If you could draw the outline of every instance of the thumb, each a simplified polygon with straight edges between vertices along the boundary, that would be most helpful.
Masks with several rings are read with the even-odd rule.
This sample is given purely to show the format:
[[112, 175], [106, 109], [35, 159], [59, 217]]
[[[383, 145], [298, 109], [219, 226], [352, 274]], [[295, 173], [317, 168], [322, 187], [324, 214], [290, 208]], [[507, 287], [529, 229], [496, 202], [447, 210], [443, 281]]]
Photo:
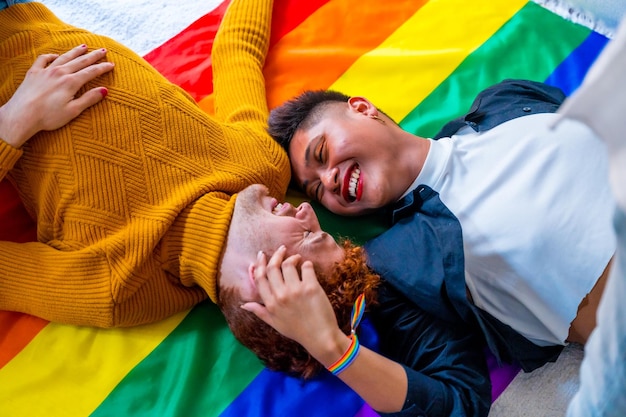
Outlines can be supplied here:
[[247, 302], [243, 304], [242, 303], [241, 308], [254, 314], [260, 319], [269, 325], [273, 327], [271, 318], [269, 313], [267, 309], [261, 304], [257, 302]]

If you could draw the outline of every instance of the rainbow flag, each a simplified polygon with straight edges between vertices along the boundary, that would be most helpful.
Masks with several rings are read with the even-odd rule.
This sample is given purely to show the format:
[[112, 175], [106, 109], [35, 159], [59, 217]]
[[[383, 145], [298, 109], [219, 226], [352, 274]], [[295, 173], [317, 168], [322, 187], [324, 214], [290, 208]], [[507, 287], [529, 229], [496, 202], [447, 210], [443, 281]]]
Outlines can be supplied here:
[[[369, 98], [407, 130], [425, 136], [433, 135], [444, 123], [466, 110], [478, 91], [505, 78], [525, 78], [557, 85], [569, 95], [580, 83], [586, 71], [606, 43], [608, 38], [579, 25], [573, 24], [532, 2], [523, 0], [384, 0], [276, 0], [271, 47], [266, 66], [268, 101], [271, 108], [307, 88], [339, 90]], [[317, 416], [367, 417], [378, 415], [339, 380], [327, 374], [306, 382], [264, 369], [257, 359], [232, 337], [216, 306], [206, 303], [158, 323], [134, 328], [106, 330], [60, 325], [22, 314], [0, 311], [0, 415], [10, 417], [33, 416], [204, 416], [242, 417]], [[210, 56], [213, 39], [229, 0], [225, 1], [144, 57], [164, 75], [190, 93], [207, 112], [212, 112], [212, 73]], [[0, 239], [22, 242], [34, 239], [35, 226], [26, 214], [9, 182], [3, 180], [0, 184]], [[323, 226], [332, 231], [362, 241], [380, 232], [381, 226], [372, 218], [339, 220], [318, 207]], [[520, 369], [490, 363], [494, 401]], [[375, 344], [375, 334], [369, 335], [369, 343]]]

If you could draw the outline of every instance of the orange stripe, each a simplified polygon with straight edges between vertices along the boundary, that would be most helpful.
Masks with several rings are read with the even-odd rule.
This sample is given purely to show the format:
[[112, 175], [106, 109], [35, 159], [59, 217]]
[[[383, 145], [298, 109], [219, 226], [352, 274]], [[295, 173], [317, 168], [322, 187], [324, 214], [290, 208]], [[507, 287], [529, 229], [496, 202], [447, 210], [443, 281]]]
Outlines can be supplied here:
[[0, 368], [2, 368], [20, 352], [49, 322], [39, 318], [25, 314], [0, 310]]
[[[375, 48], [424, 5], [428, 0], [402, 0], [373, 2], [366, 7], [354, 7], [344, 1], [332, 0], [318, 9], [293, 30], [281, 38], [271, 49], [267, 59], [264, 71], [268, 97], [268, 104], [271, 109], [307, 89], [326, 89], [362, 55]], [[212, 94], [200, 100], [199, 105], [210, 114], [213, 110], [213, 99]], [[342, 24], [334, 24], [338, 16], [342, 16]], [[372, 16], [376, 16], [375, 20], [376, 24], [372, 26]], [[342, 51], [337, 50], [339, 44]]]
[[[264, 72], [268, 93], [268, 103], [271, 109], [307, 89], [326, 89], [363, 54], [375, 48], [425, 4], [427, 0], [382, 1], [372, 2], [366, 7], [356, 7], [350, 2], [334, 0], [321, 7], [299, 26], [281, 39], [273, 48], [268, 56]], [[342, 52], [336, 51], [339, 44]], [[337, 24], [339, 16], [342, 20]]]

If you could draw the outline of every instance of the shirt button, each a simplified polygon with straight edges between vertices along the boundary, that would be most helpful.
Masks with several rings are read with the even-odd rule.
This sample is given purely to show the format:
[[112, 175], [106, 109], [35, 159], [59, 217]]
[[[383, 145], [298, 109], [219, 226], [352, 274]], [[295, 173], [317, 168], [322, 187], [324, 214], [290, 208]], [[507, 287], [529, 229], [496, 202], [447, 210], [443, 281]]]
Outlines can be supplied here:
[[523, 107], [522, 111], [523, 110], [525, 112], [531, 112], [532, 108], [531, 110], [531, 107]]

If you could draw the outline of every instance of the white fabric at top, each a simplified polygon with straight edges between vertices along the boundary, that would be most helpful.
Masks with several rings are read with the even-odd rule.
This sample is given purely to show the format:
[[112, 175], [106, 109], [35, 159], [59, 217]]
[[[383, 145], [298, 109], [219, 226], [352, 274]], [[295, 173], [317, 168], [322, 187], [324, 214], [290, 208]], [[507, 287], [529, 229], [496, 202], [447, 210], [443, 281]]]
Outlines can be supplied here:
[[224, 0], [72, 0], [39, 0], [62, 20], [75, 26], [86, 29], [99, 34], [109, 36], [142, 56], [159, 46], [180, 32], [203, 15], [215, 9]]
[[555, 114], [537, 114], [514, 119], [484, 133], [477, 133], [468, 128], [453, 137], [433, 141], [425, 165], [416, 182], [428, 185], [440, 193], [440, 198], [461, 222], [463, 234], [467, 284], [476, 305], [506, 323], [537, 344], [563, 344], [568, 334], [569, 325], [576, 315], [579, 302], [590, 291], [616, 249], [612, 220], [615, 204], [608, 185], [607, 158], [605, 147], [585, 125], [572, 121], [563, 122], [555, 131], [547, 128]]

